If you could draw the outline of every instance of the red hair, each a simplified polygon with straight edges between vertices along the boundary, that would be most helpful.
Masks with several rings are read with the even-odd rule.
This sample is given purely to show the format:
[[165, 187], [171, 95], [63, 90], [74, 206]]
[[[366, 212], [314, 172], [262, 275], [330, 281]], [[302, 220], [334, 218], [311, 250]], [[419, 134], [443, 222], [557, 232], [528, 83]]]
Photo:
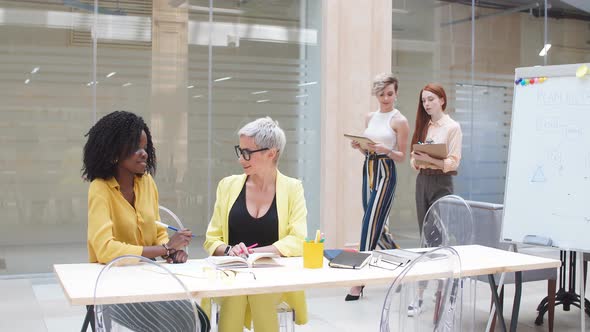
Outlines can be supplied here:
[[422, 101], [422, 91], [428, 91], [436, 95], [445, 101], [442, 106], [443, 112], [446, 108], [447, 102], [447, 97], [444, 89], [441, 84], [435, 83], [429, 83], [420, 91], [417, 111], [415, 128], [411, 143], [411, 151], [413, 151], [413, 145], [419, 142], [424, 142], [426, 138], [428, 127], [428, 122], [430, 121], [430, 117], [424, 108]]

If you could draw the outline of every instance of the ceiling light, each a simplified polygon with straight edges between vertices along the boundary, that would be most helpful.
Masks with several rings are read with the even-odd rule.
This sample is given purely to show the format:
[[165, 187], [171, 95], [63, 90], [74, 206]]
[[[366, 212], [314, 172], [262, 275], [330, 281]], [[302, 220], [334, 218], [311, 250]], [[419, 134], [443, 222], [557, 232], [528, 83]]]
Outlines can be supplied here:
[[251, 92], [252, 96], [253, 95], [263, 94], [269, 92], [266, 90], [263, 90], [259, 91]]
[[243, 10], [236, 9], [220, 8], [210, 8], [207, 6], [203, 6], [189, 5], [185, 3], [185, 4], [180, 5], [180, 8], [186, 8], [190, 11], [201, 12], [207, 12], [207, 14], [210, 10], [214, 13], [217, 14], [227, 14], [240, 15], [245, 14]]
[[116, 73], [117, 72], [112, 72], [108, 74], [107, 73], [106, 77], [109, 78], [115, 75]]
[[308, 82], [299, 84], [298, 86], [302, 87], [303, 86], [314, 85], [318, 83], [315, 81], [311, 82]]
[[221, 78], [215, 79], [214, 82], [218, 82], [228, 80], [233, 78], [231, 77], [223, 77]]
[[194, 85], [189, 85], [188, 84], [187, 89], [191, 89], [195, 87]]
[[260, 103], [264, 103], [270, 101], [269, 99], [261, 99], [263, 100], [258, 100], [255, 102]]
[[547, 45], [546, 43], [539, 53], [539, 56], [545, 56], [548, 52], [552, 45], [548, 43]]
[[24, 82], [24, 84], [29, 84], [30, 83], [30, 79], [26, 79]]
[[31, 70], [31, 74], [34, 74], [38, 72], [40, 68], [41, 67], [34, 67], [32, 71]]
[[126, 83], [125, 83], [121, 86], [126, 87], [127, 87], [133, 84], [129, 82], [128, 82]]
[[201, 95], [194, 95], [193, 98], [197, 99], [195, 98], [200, 98], [203, 96]]

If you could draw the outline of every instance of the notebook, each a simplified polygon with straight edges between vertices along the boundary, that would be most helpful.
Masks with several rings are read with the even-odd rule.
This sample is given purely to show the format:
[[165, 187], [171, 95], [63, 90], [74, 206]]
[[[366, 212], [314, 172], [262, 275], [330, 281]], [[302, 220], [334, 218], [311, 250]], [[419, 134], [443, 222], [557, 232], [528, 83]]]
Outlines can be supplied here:
[[369, 253], [343, 251], [340, 253], [329, 262], [330, 267], [338, 268], [359, 269], [363, 268], [368, 262], [371, 257], [370, 253]]
[[325, 249], [324, 252], [324, 257], [330, 261], [340, 254], [342, 251], [357, 252], [358, 252], [358, 250], [349, 248], [344, 248], [346, 249]]

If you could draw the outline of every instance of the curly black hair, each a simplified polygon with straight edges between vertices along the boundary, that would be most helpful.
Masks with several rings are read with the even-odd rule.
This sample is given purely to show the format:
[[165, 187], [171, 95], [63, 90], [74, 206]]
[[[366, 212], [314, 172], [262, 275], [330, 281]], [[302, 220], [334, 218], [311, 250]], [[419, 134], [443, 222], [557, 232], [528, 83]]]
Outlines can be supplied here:
[[83, 178], [87, 181], [91, 181], [98, 178], [107, 180], [115, 176], [117, 167], [117, 162], [126, 158], [137, 150], [142, 130], [146, 133], [147, 139], [147, 147], [146, 151], [148, 155], [146, 171], [150, 174], [155, 175], [156, 167], [156, 156], [150, 131], [143, 119], [133, 113], [125, 111], [115, 111], [100, 119], [89, 131], [86, 135], [88, 138], [83, 150], [83, 165], [82, 172]]

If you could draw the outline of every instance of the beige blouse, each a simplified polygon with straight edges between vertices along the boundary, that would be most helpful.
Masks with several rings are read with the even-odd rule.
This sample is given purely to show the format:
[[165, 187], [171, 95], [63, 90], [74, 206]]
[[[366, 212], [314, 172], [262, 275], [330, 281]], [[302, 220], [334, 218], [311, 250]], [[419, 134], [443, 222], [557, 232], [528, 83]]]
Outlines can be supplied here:
[[[444, 166], [442, 170], [445, 173], [458, 170], [461, 158], [462, 140], [462, 132], [459, 124], [455, 121], [447, 114], [443, 114], [442, 118], [437, 121], [429, 121], [427, 134], [425, 143], [447, 144], [448, 157], [443, 160]], [[439, 169], [434, 165], [430, 164], [425, 166], [416, 166], [415, 160], [412, 156], [410, 160], [411, 165], [414, 169], [425, 168]]]

